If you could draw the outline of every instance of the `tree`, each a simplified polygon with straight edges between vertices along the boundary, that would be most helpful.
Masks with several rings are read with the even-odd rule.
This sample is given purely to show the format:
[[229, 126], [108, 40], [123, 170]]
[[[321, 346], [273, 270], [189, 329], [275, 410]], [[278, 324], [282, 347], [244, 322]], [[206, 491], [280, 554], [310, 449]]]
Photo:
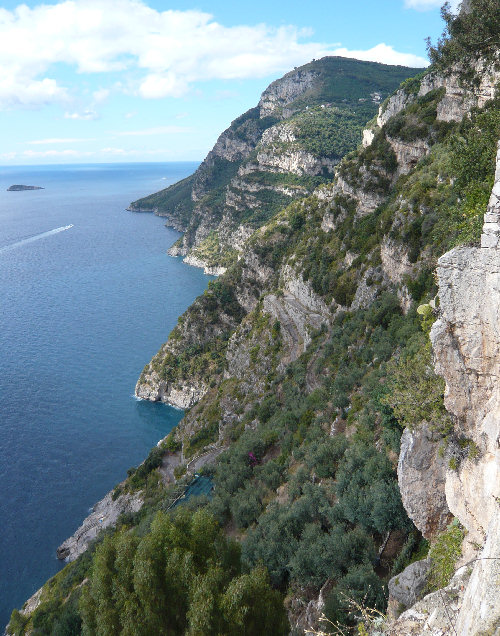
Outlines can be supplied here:
[[[220, 634], [265, 634], [268, 626], [272, 634], [287, 634], [287, 622], [279, 593], [271, 590], [266, 570], [256, 570], [240, 577], [240, 548], [225, 536], [214, 518], [204, 510], [190, 511], [182, 508], [173, 515], [158, 513], [153, 521], [149, 532], [140, 538], [132, 531], [127, 530], [108, 537], [97, 547], [88, 584], [84, 588], [80, 605], [80, 612], [83, 624], [81, 632], [87, 636], [216, 636]], [[67, 616], [69, 622], [74, 621], [75, 616]], [[268, 610], [272, 616], [264, 618]], [[68, 629], [73, 629], [72, 624], [68, 623]], [[61, 632], [66, 636], [73, 632]]]
[[267, 634], [273, 634], [273, 636], [284, 636], [289, 633], [289, 627], [285, 612], [280, 595], [277, 591], [271, 589], [267, 572], [264, 567], [260, 566], [249, 573], [232, 580], [222, 598], [221, 605], [224, 617], [228, 626], [227, 636], [255, 636]]
[[474, 72], [474, 63], [479, 59], [483, 59], [488, 62], [497, 61], [497, 53], [500, 46], [500, 6], [497, 0], [471, 0], [468, 4], [468, 11], [463, 11], [456, 15], [452, 12], [449, 2], [444, 3], [441, 13], [445, 26], [444, 32], [434, 47], [431, 42], [430, 37], [427, 41], [428, 52], [431, 62], [437, 70], [451, 72], [453, 65], [458, 65], [462, 70], [462, 78], [466, 81], [474, 83], [476, 79]]

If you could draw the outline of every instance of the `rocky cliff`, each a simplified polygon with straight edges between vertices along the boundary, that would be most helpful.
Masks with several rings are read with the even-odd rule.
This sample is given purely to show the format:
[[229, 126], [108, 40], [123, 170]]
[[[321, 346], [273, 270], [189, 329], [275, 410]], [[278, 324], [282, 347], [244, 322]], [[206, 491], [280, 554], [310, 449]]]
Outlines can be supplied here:
[[[207, 508], [228, 535], [241, 542], [241, 563], [249, 570], [264, 562], [272, 586], [282, 591], [292, 634], [317, 634], [322, 612], [345, 632], [429, 635], [499, 634], [498, 615], [498, 392], [500, 263], [498, 259], [500, 172], [495, 173], [500, 125], [497, 71], [490, 61], [470, 54], [476, 78], [468, 84], [459, 64], [406, 81], [380, 108], [378, 117], [367, 126], [361, 147], [338, 162], [333, 179], [274, 213], [248, 234], [241, 223], [236, 253], [224, 272], [180, 319], [168, 341], [145, 368], [136, 389], [146, 399], [162, 399], [189, 407], [181, 423], [115, 491], [116, 499], [144, 501], [140, 512], [123, 516], [101, 546], [95, 544], [45, 587], [42, 604], [32, 613], [13, 617], [13, 625], [30, 626], [60, 611], [70, 612], [80, 594], [109, 595], [116, 602], [124, 601], [114, 590], [112, 567], [99, 580], [94, 571], [149, 533], [154, 514], [168, 510], [193, 470], [202, 470], [216, 486], [211, 498], [188, 502], [192, 509]], [[257, 163], [271, 174], [280, 151], [289, 174], [310, 179], [308, 149], [297, 144], [304, 102], [318, 77], [308, 71], [282, 91], [279, 81], [264, 93], [258, 112], [239, 123], [251, 127], [263, 116], [277, 118], [255, 141], [254, 152], [231, 173], [222, 189], [243, 212], [266, 183], [255, 178]], [[209, 174], [203, 171], [172, 189], [180, 206], [186, 191], [194, 191], [193, 207], [207, 204]], [[218, 150], [236, 159], [246, 153], [244, 139], [222, 140]], [[206, 250], [219, 253], [220, 236], [207, 225]], [[322, 131], [323, 94], [312, 117]], [[144, 569], [119, 582], [127, 590]], [[161, 549], [148, 552], [153, 570]], [[471, 16], [480, 4], [491, 0], [470, 0]], [[390, 620], [383, 620], [388, 590]], [[483, 15], [477, 14], [475, 26], [482, 29]]]
[[[500, 193], [500, 151], [498, 152], [495, 182], [483, 225], [482, 248], [461, 247], [448, 252], [439, 259], [437, 271], [439, 282], [439, 316], [431, 331], [436, 370], [446, 381], [445, 406], [454, 417], [454, 430], [442, 460], [434, 451], [424, 451], [425, 462], [416, 466], [420, 484], [406, 485], [406, 507], [417, 525], [425, 532], [429, 532], [426, 524], [438, 522], [438, 532], [444, 529], [441, 517], [449, 510], [460, 522], [466, 531], [459, 568], [450, 589], [426, 597], [402, 615], [392, 628], [393, 634], [465, 634], [472, 636], [500, 634], [500, 399], [498, 388], [500, 375], [500, 262], [498, 214], [498, 197]], [[400, 478], [408, 482], [409, 464], [406, 455], [414, 462], [420, 452], [410, 443], [404, 443], [400, 463]], [[422, 432], [406, 432], [408, 436], [422, 438]], [[419, 494], [425, 499], [418, 507]]]
[[207, 272], [221, 273], [242, 251], [245, 240], [279, 210], [295, 199], [306, 196], [321, 183], [330, 180], [335, 166], [346, 152], [355, 149], [360, 139], [363, 124], [375, 114], [379, 103], [398, 86], [403, 79], [415, 73], [416, 69], [390, 66], [329, 56], [295, 69], [270, 85], [264, 92], [257, 106], [238, 118], [220, 136], [215, 145], [194, 175], [163, 191], [132, 203], [130, 209], [137, 211], [152, 211], [168, 219], [168, 224], [184, 232], [183, 238], [169, 250], [171, 254], [185, 256], [190, 264], [206, 268]]

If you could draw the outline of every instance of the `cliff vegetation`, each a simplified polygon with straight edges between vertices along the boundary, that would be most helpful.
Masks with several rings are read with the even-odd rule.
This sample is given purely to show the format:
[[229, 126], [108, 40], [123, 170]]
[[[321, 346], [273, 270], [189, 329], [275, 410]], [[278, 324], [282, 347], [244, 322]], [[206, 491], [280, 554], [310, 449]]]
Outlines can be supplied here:
[[[235, 250], [223, 263], [227, 269], [181, 317], [167, 342], [140, 375], [136, 391], [143, 398], [174, 403], [186, 409], [183, 421], [113, 493], [114, 500], [137, 494], [143, 503], [137, 512], [124, 514], [80, 556], [44, 586], [36, 603], [13, 613], [9, 634], [311, 634], [323, 629], [332, 633], [435, 634], [498, 634], [498, 527], [498, 408], [495, 388], [498, 377], [500, 285], [497, 250], [479, 248], [484, 213], [500, 236], [500, 167], [496, 170], [500, 125], [496, 44], [473, 50], [475, 39], [494, 29], [483, 17], [486, 4], [498, 19], [498, 6], [486, 0], [470, 0], [457, 18], [444, 9], [447, 33], [431, 52], [434, 65], [415, 78], [406, 79], [392, 94], [393, 68], [382, 82], [383, 66], [325, 59], [293, 71], [267, 88], [258, 107], [234, 121], [194, 176], [134, 206], [164, 213], [186, 231], [179, 249], [197, 248], [206, 260], [217, 264], [228, 243]], [[300, 195], [248, 204], [249, 184], [301, 189]], [[214, 492], [177, 505], [195, 473], [210, 479]], [[369, 124], [356, 150], [357, 120], [350, 107], [357, 103]], [[296, 169], [261, 169], [298, 151]], [[309, 170], [308, 156], [336, 161], [325, 171]], [[244, 177], [245, 204], [226, 207]], [[391, 94], [374, 112], [366, 91]], [[480, 553], [491, 564], [455, 569], [480, 561]], [[476, 503], [479, 484], [491, 483]]]

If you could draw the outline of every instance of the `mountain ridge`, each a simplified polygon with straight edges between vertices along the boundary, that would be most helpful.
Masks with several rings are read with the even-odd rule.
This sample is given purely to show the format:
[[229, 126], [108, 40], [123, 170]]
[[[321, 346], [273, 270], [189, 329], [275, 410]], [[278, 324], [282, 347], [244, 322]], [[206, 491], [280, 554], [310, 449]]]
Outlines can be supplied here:
[[363, 124], [375, 114], [379, 103], [393, 91], [405, 77], [418, 70], [336, 57], [326, 57], [295, 69], [273, 83], [263, 92], [258, 105], [234, 120], [229, 128], [220, 135], [215, 145], [194, 175], [160, 192], [132, 203], [129, 209], [139, 211], [151, 211], [167, 217], [168, 223], [185, 234], [169, 251], [170, 255], [188, 257], [187, 262], [206, 268], [207, 273], [221, 273], [232, 263], [253, 231], [264, 223], [275, 213], [294, 199], [309, 195], [315, 187], [330, 178], [340, 158], [359, 143]]

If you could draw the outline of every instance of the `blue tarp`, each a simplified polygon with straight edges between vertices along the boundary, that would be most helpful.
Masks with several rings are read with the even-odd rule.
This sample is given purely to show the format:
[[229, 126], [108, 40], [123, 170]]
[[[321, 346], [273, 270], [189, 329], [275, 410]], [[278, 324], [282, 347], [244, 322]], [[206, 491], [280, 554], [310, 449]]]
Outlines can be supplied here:
[[210, 499], [212, 496], [212, 492], [214, 487], [211, 478], [204, 476], [196, 476], [186, 488], [184, 494], [172, 507], [172, 508], [189, 500], [190, 497], [204, 495]]

